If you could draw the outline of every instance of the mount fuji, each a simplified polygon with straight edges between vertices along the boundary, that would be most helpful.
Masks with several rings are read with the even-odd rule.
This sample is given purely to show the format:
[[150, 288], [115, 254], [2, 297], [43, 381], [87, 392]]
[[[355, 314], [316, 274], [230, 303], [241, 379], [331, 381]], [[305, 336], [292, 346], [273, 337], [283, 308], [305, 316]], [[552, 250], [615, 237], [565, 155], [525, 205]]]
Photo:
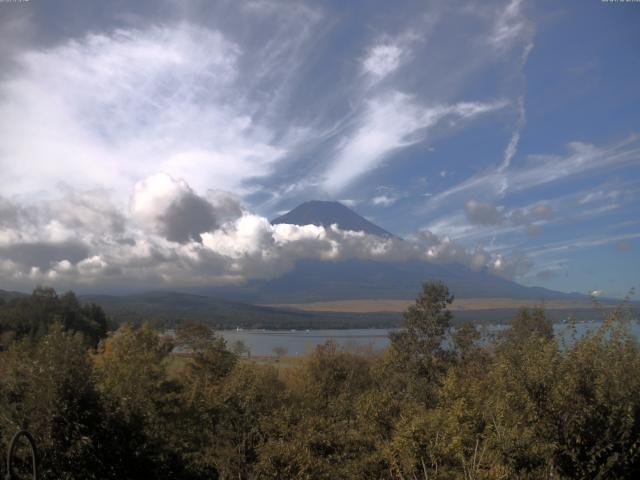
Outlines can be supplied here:
[[[443, 264], [415, 261], [386, 261], [350, 259], [342, 261], [303, 260], [298, 262], [294, 269], [277, 278], [266, 280], [255, 280], [241, 286], [207, 288], [205, 293], [237, 301], [268, 304], [283, 304], [355, 299], [413, 299], [420, 290], [423, 282], [430, 280], [442, 280], [458, 298], [497, 298], [553, 300], [585, 299], [583, 295], [558, 292], [539, 287], [528, 287], [498, 276], [486, 270], [475, 271], [458, 263]], [[327, 227], [337, 224], [340, 229], [358, 231], [387, 238], [396, 236], [374, 224], [340, 202], [315, 200], [303, 203], [289, 212], [274, 219], [271, 224], [317, 225]]]

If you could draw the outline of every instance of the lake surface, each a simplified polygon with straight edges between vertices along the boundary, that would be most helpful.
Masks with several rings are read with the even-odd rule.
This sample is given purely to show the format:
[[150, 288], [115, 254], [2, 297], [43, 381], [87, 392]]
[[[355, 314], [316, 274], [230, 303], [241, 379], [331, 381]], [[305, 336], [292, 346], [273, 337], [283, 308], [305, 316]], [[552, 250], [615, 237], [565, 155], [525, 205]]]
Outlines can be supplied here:
[[[289, 331], [257, 330], [230, 330], [218, 331], [225, 339], [230, 348], [238, 340], [243, 341], [248, 347], [252, 355], [261, 356], [274, 356], [274, 348], [281, 347], [286, 349], [287, 355], [295, 356], [302, 355], [331, 339], [341, 347], [353, 351], [370, 348], [374, 350], [381, 350], [389, 345], [388, 334], [394, 329], [347, 329], [345, 330], [295, 330]], [[581, 322], [576, 325], [578, 337], [601, 326], [601, 322]], [[485, 336], [490, 338], [509, 326], [503, 325], [491, 325], [479, 327]], [[565, 324], [555, 324], [554, 328], [556, 335], [560, 335], [569, 341], [570, 335]], [[634, 321], [631, 325], [631, 332], [640, 340], [640, 324]]]

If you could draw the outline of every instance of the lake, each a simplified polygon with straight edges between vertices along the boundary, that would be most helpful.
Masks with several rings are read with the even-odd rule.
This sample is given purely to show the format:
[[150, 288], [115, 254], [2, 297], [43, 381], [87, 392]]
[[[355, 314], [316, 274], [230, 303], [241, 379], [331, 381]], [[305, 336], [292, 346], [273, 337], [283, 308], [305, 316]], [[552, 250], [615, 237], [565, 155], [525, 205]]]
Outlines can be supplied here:
[[[349, 350], [354, 350], [368, 348], [379, 350], [389, 346], [388, 333], [394, 329], [347, 329], [345, 330], [293, 330], [289, 331], [259, 330], [225, 330], [216, 332], [225, 338], [229, 347], [239, 340], [243, 341], [250, 350], [252, 355], [261, 356], [273, 356], [275, 347], [282, 347], [287, 350], [287, 355], [296, 356], [305, 354], [332, 338], [340, 346]], [[578, 337], [600, 326], [602, 322], [581, 322], [576, 324]], [[490, 325], [480, 327], [486, 337], [494, 335], [508, 327], [504, 325]], [[568, 340], [567, 328], [566, 324], [554, 324], [555, 335], [562, 335]], [[630, 327], [633, 334], [640, 340], [640, 324], [633, 322]]]

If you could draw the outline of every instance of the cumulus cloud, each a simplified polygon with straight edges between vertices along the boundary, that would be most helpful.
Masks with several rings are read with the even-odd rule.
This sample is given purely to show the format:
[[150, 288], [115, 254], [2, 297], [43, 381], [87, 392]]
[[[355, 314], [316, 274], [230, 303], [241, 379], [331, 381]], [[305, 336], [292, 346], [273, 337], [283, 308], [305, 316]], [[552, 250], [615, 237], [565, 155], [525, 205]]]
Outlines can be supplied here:
[[20, 218], [24, 216], [25, 213], [22, 208], [5, 198], [0, 195], [0, 227], [9, 227], [16, 226]]
[[0, 247], [0, 258], [22, 265], [26, 265], [41, 270], [48, 270], [52, 265], [62, 261], [66, 261], [72, 263], [76, 263], [86, 258], [89, 253], [89, 248], [85, 245], [79, 242], [71, 241], [63, 241], [59, 242], [35, 242], [17, 243]]
[[464, 214], [451, 214], [431, 223], [429, 227], [438, 232], [449, 232], [459, 239], [466, 238], [479, 238], [521, 230], [534, 237], [540, 234], [543, 225], [551, 221], [554, 216], [554, 208], [548, 203], [538, 203], [514, 209], [509, 209], [487, 202], [471, 199], [464, 203]]
[[522, 252], [502, 253], [490, 253], [479, 243], [472, 251], [453, 240], [447, 235], [438, 235], [425, 229], [412, 236], [411, 240], [420, 246], [419, 250], [424, 252], [428, 261], [439, 263], [456, 263], [464, 265], [476, 271], [485, 269], [494, 274], [506, 278], [513, 279], [525, 274], [533, 267], [533, 263], [529, 257]]
[[498, 210], [496, 206], [488, 203], [479, 202], [475, 200], [470, 200], [466, 202], [464, 207], [466, 216], [470, 223], [480, 225], [500, 225], [504, 219], [502, 212]]
[[45, 214], [48, 218], [55, 218], [67, 227], [83, 231], [91, 231], [95, 233], [110, 234], [122, 234], [125, 228], [126, 220], [124, 215], [112, 202], [108, 192], [100, 189], [84, 191], [80, 192], [70, 188], [65, 188], [63, 196], [48, 203]]
[[526, 255], [516, 252], [509, 256], [501, 254], [497, 254], [495, 258], [491, 260], [489, 268], [494, 274], [508, 278], [515, 278], [525, 274], [530, 271], [533, 266], [533, 262]]
[[448, 236], [439, 236], [426, 229], [421, 231], [414, 237], [418, 244], [424, 245], [426, 256], [430, 261], [442, 263], [460, 263], [465, 264], [467, 259], [467, 254], [466, 250], [455, 242]]
[[480, 246], [469, 251], [449, 238], [424, 229], [405, 240], [394, 237], [380, 237], [359, 232], [342, 230], [336, 225], [329, 226], [272, 224], [265, 218], [247, 211], [232, 197], [219, 191], [200, 196], [186, 181], [163, 174], [155, 174], [135, 184], [128, 208], [116, 205], [106, 192], [64, 189], [59, 198], [22, 207], [6, 199], [0, 203], [11, 222], [0, 225], [0, 275], [8, 286], [27, 288], [38, 282], [64, 286], [95, 285], [124, 287], [130, 285], [202, 285], [241, 283], [250, 279], [273, 278], [289, 270], [301, 259], [318, 259], [326, 261], [338, 261], [350, 258], [373, 259], [382, 261], [409, 260], [442, 263], [460, 263], [476, 270], [487, 268], [501, 276], [519, 275], [522, 260], [490, 254]]
[[165, 174], [156, 174], [136, 184], [131, 202], [131, 210], [133, 214], [143, 224], [170, 241], [184, 243], [191, 241], [201, 242], [200, 234], [216, 229], [221, 223], [241, 215], [241, 206], [230, 196], [224, 197], [221, 193], [217, 193], [215, 200], [217, 205], [196, 194], [184, 180], [176, 180]]

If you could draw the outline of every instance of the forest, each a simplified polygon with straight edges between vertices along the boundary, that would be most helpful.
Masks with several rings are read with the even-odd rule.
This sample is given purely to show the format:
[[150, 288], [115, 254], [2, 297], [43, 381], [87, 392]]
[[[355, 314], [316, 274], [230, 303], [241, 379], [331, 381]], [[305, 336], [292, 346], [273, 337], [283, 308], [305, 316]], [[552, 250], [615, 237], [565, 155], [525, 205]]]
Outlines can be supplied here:
[[[391, 335], [389, 347], [385, 351], [346, 350], [329, 341], [287, 367], [269, 364], [237, 354], [207, 325], [185, 322], [171, 339], [151, 323], [113, 325], [99, 306], [80, 303], [73, 293], [59, 295], [51, 289], [37, 288], [31, 296], [0, 301], [0, 453], [6, 452], [10, 438], [20, 428], [29, 430], [37, 442], [40, 479], [507, 479], [572, 479], [637, 478], [640, 474], [640, 348], [629, 329], [632, 318], [626, 304], [605, 312], [601, 327], [579, 338], [571, 321], [565, 327], [574, 333], [569, 342], [553, 335], [552, 323], [541, 308], [521, 309], [501, 336], [485, 339], [471, 322], [452, 329], [451, 294], [443, 283], [429, 282], [403, 315], [405, 328]], [[190, 352], [176, 361], [176, 345]]]

